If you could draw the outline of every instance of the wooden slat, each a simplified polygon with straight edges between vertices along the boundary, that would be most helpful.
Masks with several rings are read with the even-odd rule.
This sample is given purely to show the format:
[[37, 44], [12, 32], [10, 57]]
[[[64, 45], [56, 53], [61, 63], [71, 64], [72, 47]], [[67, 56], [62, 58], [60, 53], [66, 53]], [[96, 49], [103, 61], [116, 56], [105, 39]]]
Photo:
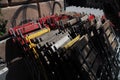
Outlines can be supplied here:
[[111, 32], [110, 28], [109, 30], [108, 28], [105, 33], [106, 33], [107, 36], [109, 36]]
[[112, 46], [112, 47], [114, 51], [117, 46], [117, 41], [114, 41], [111, 46]]
[[110, 25], [110, 23], [108, 19], [103, 25], [104, 30], [106, 30]]
[[110, 44], [114, 41], [115, 37], [113, 33], [111, 34], [110, 35], [108, 39], [110, 43]]

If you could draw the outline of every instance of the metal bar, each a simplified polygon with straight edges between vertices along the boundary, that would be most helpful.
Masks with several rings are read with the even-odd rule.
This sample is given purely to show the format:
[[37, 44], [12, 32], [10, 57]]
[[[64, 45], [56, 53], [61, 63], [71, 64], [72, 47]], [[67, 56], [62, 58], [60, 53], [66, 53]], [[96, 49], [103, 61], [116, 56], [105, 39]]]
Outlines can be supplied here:
[[55, 51], [55, 49], [58, 49], [68, 41], [70, 41], [69, 35], [66, 35], [66, 36], [62, 38], [62, 39], [58, 41], [50, 47], [54, 50], [52, 51]]
[[65, 49], [67, 49], [77, 42], [80, 38], [80, 35], [79, 35], [73, 39], [64, 46]]
[[37, 31], [37, 32], [27, 36], [26, 39], [27, 40], [34, 39], [34, 38], [42, 35], [48, 32], [50, 32], [50, 28], [44, 28], [41, 30]]
[[38, 11], [38, 15], [39, 19], [41, 16], [41, 12], [40, 7], [39, 0], [36, 0]]

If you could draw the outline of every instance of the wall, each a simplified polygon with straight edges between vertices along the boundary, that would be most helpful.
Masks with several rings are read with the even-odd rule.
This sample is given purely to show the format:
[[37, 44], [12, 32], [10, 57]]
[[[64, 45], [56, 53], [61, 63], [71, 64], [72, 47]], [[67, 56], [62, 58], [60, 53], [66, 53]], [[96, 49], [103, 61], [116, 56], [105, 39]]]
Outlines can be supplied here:
[[[2, 8], [1, 7], [1, 11], [3, 15], [4, 16], [0, 17], [0, 18], [4, 18], [2, 19], [8, 20], [8, 22], [6, 26], [8, 32], [8, 30], [11, 26], [12, 27], [17, 26], [15, 25], [20, 25], [21, 23], [22, 22], [27, 19], [33, 19], [31, 20], [38, 19], [38, 11], [37, 4], [33, 2], [36, 0], [2, 0], [1, 2], [0, 0], [0, 5]], [[52, 9], [53, 5], [54, 2], [52, 1], [48, 1], [46, 2], [41, 2], [39, 3], [40, 5], [41, 16], [43, 16], [41, 17], [49, 15]], [[5, 59], [5, 55], [6, 51], [5, 46], [6, 48], [6, 41], [5, 41], [1, 43], [0, 41], [0, 56]], [[60, 8], [57, 4], [55, 7], [55, 11], [54, 11], [55, 13], [59, 13], [61, 9]], [[63, 8], [63, 1], [61, 0], [57, 1], [62, 5], [62, 10]], [[12, 53], [11, 54], [12, 56]]]

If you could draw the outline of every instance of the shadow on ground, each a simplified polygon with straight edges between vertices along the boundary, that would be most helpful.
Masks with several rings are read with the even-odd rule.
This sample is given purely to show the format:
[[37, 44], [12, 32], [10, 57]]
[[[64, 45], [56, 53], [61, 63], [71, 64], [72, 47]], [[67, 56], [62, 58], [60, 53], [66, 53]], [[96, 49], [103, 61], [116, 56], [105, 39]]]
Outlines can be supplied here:
[[22, 52], [18, 46], [18, 45], [13, 43], [11, 39], [9, 39], [8, 41], [7, 39], [6, 46], [6, 57], [7, 65], [9, 69], [8, 73], [6, 77], [6, 80], [32, 80], [31, 76], [30, 75], [27, 67], [24, 61], [25, 60], [21, 58], [20, 60], [20, 57], [22, 57]]

